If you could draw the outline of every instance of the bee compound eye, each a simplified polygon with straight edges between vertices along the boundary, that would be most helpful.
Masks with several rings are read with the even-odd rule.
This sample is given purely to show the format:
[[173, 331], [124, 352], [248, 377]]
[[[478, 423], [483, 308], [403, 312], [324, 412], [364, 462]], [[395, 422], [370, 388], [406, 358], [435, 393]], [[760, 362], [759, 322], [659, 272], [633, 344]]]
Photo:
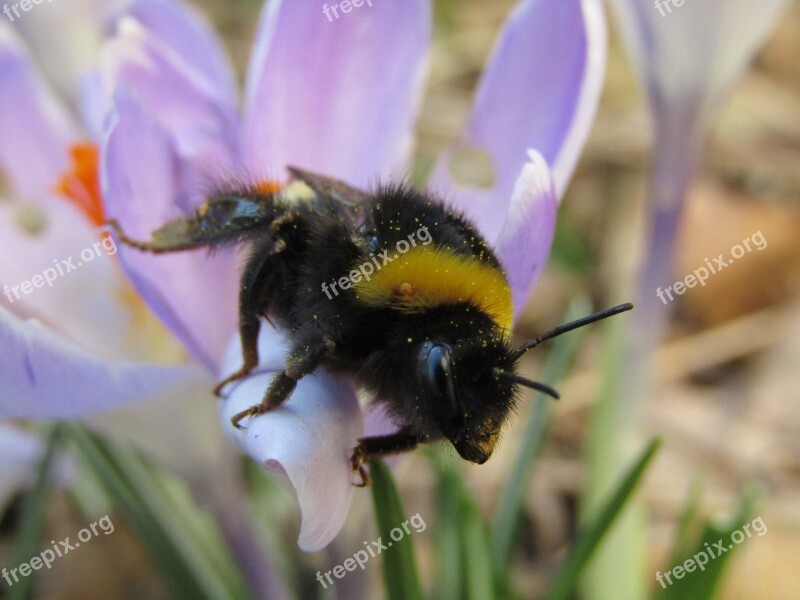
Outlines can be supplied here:
[[427, 397], [431, 402], [433, 412], [442, 417], [450, 419], [458, 415], [460, 409], [453, 371], [453, 366], [451, 348], [445, 344], [436, 344], [426, 341], [420, 355], [422, 382]]

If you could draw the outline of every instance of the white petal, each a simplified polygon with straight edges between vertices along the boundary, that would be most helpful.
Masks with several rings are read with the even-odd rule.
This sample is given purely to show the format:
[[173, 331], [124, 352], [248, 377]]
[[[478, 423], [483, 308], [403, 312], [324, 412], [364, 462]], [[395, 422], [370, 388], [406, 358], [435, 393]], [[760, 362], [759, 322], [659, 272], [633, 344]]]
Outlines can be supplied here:
[[[247, 429], [237, 430], [229, 422], [233, 415], [260, 402], [274, 373], [283, 366], [282, 349], [286, 343], [272, 328], [265, 324], [259, 342], [262, 357], [260, 373], [231, 386], [232, 390], [221, 404], [221, 415], [225, 426], [248, 455], [268, 469], [287, 476], [295, 489], [302, 514], [302, 523], [298, 541], [300, 548], [306, 551], [315, 551], [327, 545], [339, 532], [348, 514], [354, 493], [353, 478], [349, 461], [351, 453], [363, 431], [361, 411], [353, 389], [349, 384], [322, 373], [304, 377], [287, 401], [279, 408], [253, 419], [246, 419], [241, 424]], [[224, 362], [224, 373], [234, 372], [241, 365], [241, 352], [231, 351]]]

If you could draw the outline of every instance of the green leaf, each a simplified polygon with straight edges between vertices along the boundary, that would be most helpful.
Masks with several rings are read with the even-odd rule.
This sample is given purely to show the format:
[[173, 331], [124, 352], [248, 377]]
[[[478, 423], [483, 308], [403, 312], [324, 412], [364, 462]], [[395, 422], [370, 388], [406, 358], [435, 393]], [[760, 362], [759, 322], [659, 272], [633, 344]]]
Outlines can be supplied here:
[[[665, 571], [671, 575], [668, 577], [660, 571], [662, 583], [658, 586], [659, 600], [681, 600], [687, 598], [694, 600], [713, 600], [722, 580], [725, 569], [738, 546], [732, 539], [732, 535], [743, 528], [748, 521], [748, 516], [752, 514], [753, 500], [752, 495], [743, 499], [736, 515], [725, 524], [707, 523], [694, 549], [672, 561]], [[685, 570], [679, 580], [674, 573], [675, 566]], [[721, 545], [725, 550], [723, 554], [715, 544]], [[689, 572], [685, 571], [686, 565], [693, 569]], [[746, 536], [740, 542], [747, 542]], [[706, 563], [700, 568], [702, 562]]]
[[[517, 539], [523, 508], [525, 493], [528, 488], [543, 442], [551, 411], [552, 399], [536, 391], [532, 400], [535, 403], [521, 434], [522, 444], [499, 500], [493, 523], [491, 545], [495, 576], [500, 583], [506, 580], [511, 554]], [[556, 339], [548, 356], [540, 380], [553, 386], [565, 376], [586, 332], [586, 329], [575, 331]], [[586, 315], [591, 311], [589, 303], [582, 297], [571, 303], [563, 322], [568, 322]]]
[[251, 597], [238, 570], [218, 537], [197, 522], [197, 518], [188, 502], [177, 503], [175, 490], [169, 488], [162, 476], [131, 451], [116, 447], [108, 441], [73, 424], [67, 431], [79, 454], [101, 483], [119, 511], [138, 534], [175, 598], [214, 599], [234, 599]]
[[444, 457], [444, 465], [440, 469], [437, 488], [437, 510], [436, 533], [437, 571], [436, 592], [433, 597], [437, 600], [491, 600], [496, 597], [492, 567], [492, 557], [486, 525], [469, 491], [464, 483], [460, 462]]
[[448, 465], [442, 471], [437, 480], [436, 497], [437, 514], [436, 519], [436, 527], [434, 531], [435, 541], [436, 575], [434, 583], [434, 592], [433, 597], [439, 600], [462, 600], [463, 596], [462, 591], [464, 576], [462, 572], [462, 561], [460, 549], [461, 505], [458, 490], [460, 486], [460, 474], [455, 466]]
[[466, 595], [467, 600], [491, 600], [495, 598], [492, 571], [492, 563], [487, 532], [473, 499], [462, 489], [460, 513], [462, 517], [461, 534], [461, 545], [463, 560], [463, 571], [465, 575]]
[[695, 479], [690, 488], [687, 500], [681, 515], [678, 526], [669, 564], [671, 565], [678, 564], [686, 556], [694, 542], [693, 540], [699, 532], [699, 529], [704, 526], [700, 521], [699, 511], [701, 495], [701, 485], [699, 480]]
[[[62, 444], [63, 432], [61, 424], [56, 424], [52, 429], [48, 438], [45, 452], [37, 471], [37, 477], [33, 488], [27, 498], [22, 511], [19, 535], [17, 540], [14, 567], [29, 562], [32, 557], [37, 556], [41, 550], [40, 545], [44, 521], [44, 516], [47, 500], [51, 486], [51, 472], [58, 452]], [[8, 600], [21, 600], [28, 598], [34, 578], [31, 574], [27, 577], [22, 577], [8, 591]]]
[[[575, 543], [550, 588], [545, 600], [568, 600], [570, 595], [577, 585], [582, 569], [629, 499], [661, 444], [661, 440], [657, 437], [648, 446], [634, 465], [625, 476], [608, 501], [604, 503], [595, 517], [588, 519], [585, 527], [579, 534]], [[684, 596], [694, 599], [693, 596]]]
[[584, 235], [572, 226], [569, 219], [562, 213], [557, 222], [551, 253], [551, 260], [573, 274], [582, 275], [587, 273], [592, 264]]
[[[628, 355], [632, 318], [610, 319], [604, 326], [601, 378], [596, 400], [590, 411], [586, 445], [584, 455], [587, 471], [586, 484], [582, 491], [580, 501], [580, 523], [584, 524], [598, 511], [622, 476], [625, 466], [631, 459], [630, 447], [638, 440], [637, 425], [641, 420], [641, 407], [647, 403], [648, 386], [641, 372], [629, 372], [631, 359]], [[617, 519], [616, 525], [593, 556], [591, 562], [585, 569], [581, 589], [584, 600], [640, 600], [647, 595], [649, 579], [647, 559], [647, 529], [643, 507], [634, 499]]]
[[[371, 487], [379, 534], [382, 544], [388, 548], [382, 550], [384, 581], [388, 600], [423, 600], [423, 595], [418, 573], [416, 569], [412, 537], [400, 527], [408, 518], [405, 513], [390, 471], [381, 459], [370, 464], [370, 474], [373, 481]], [[394, 541], [389, 533], [397, 527], [405, 534], [401, 539]]]

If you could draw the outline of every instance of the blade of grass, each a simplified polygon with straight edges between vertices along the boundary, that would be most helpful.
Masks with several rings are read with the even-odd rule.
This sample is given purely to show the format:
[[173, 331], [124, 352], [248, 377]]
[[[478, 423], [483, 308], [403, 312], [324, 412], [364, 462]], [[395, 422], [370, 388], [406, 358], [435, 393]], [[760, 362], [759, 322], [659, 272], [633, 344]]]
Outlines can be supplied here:
[[[525, 493], [533, 474], [533, 469], [542, 446], [550, 415], [552, 400], [539, 393], [534, 393], [535, 405], [531, 411], [521, 437], [523, 441], [497, 506], [492, 528], [491, 546], [495, 578], [501, 582], [506, 580], [511, 554], [517, 538]], [[547, 358], [541, 379], [542, 382], [553, 385], [564, 377], [587, 330], [578, 330], [554, 340], [554, 345]], [[585, 299], [580, 298], [571, 303], [563, 322], [568, 322], [590, 313], [590, 305]]]
[[186, 528], [178, 524], [183, 523], [185, 507], [176, 507], [169, 497], [149, 478], [143, 475], [141, 463], [137, 466], [132, 456], [114, 448], [111, 444], [77, 426], [69, 426], [69, 436], [80, 454], [112, 498], [117, 508], [136, 531], [149, 552], [154, 565], [160, 570], [174, 597], [208, 599], [250, 597], [239, 577], [233, 580], [224, 578], [199, 549], [203, 544]]
[[492, 600], [496, 597], [493, 583], [491, 554], [488, 536], [484, 523], [474, 502], [465, 489], [461, 488], [460, 493], [461, 535], [462, 565], [466, 590], [466, 599], [471, 600]]
[[437, 513], [436, 517], [435, 542], [436, 574], [433, 597], [439, 600], [462, 600], [462, 583], [464, 579], [461, 567], [460, 546], [461, 508], [458, 491], [460, 484], [460, 474], [455, 466], [448, 463], [437, 478], [436, 501]]
[[397, 541], [391, 539], [390, 532], [407, 520], [398, 492], [389, 469], [381, 459], [370, 464], [370, 472], [373, 482], [371, 487], [379, 534], [382, 542], [387, 548], [382, 551], [384, 580], [388, 600], [423, 600], [423, 594], [416, 566], [412, 540], [410, 535], [404, 533], [404, 537]]
[[[648, 399], [648, 379], [640, 372], [631, 372], [632, 361], [629, 355], [631, 339], [635, 337], [630, 318], [611, 319], [603, 327], [603, 344], [601, 378], [595, 401], [590, 411], [584, 460], [586, 467], [586, 484], [582, 490], [579, 509], [580, 523], [585, 524], [599, 510], [622, 476], [625, 468], [636, 456], [632, 452], [639, 440], [638, 429], [642, 421], [641, 412]], [[647, 562], [646, 520], [643, 507], [635, 499], [625, 508], [624, 513], [618, 516], [614, 530], [609, 533], [584, 570], [581, 593], [585, 600], [640, 600], [646, 596], [650, 585]]]
[[698, 532], [701, 526], [699, 512], [701, 493], [701, 484], [699, 479], [695, 479], [692, 484], [679, 522], [669, 564], [672, 565], [679, 564], [690, 548], [692, 544], [692, 540]]
[[631, 496], [661, 444], [661, 440], [657, 437], [648, 446], [622, 480], [607, 502], [603, 504], [595, 517], [587, 520], [587, 525], [579, 535], [550, 588], [545, 600], [568, 600], [577, 585], [581, 571], [604, 536], [608, 531]]
[[[61, 424], [56, 424], [52, 429], [48, 437], [45, 452], [38, 467], [36, 481], [23, 506], [21, 517], [21, 523], [15, 551], [15, 566], [28, 562], [34, 556], [38, 555], [41, 549], [40, 544], [47, 498], [51, 487], [51, 474], [58, 451], [62, 447], [63, 431]], [[8, 600], [23, 600], [29, 597], [32, 585], [34, 580], [32, 576], [22, 578], [12, 586], [8, 592]]]
[[[747, 496], [742, 501], [736, 515], [725, 524], [707, 523], [694, 549], [670, 563], [666, 568], [671, 571], [677, 566], [684, 568], [687, 562], [693, 561], [692, 571], [685, 571], [680, 579], [673, 576], [670, 580], [664, 579], [663, 592], [658, 596], [660, 600], [681, 600], [688, 597], [694, 600], [713, 600], [722, 580], [725, 569], [738, 545], [733, 542], [731, 536], [748, 522], [748, 515], [752, 514], [754, 500], [752, 496]], [[715, 543], [721, 543], [726, 552], [717, 556], [709, 556], [709, 546], [712, 552], [720, 552]], [[709, 561], [699, 571], [697, 564], [701, 554]], [[671, 581], [672, 585], [667, 585], [667, 581]]]

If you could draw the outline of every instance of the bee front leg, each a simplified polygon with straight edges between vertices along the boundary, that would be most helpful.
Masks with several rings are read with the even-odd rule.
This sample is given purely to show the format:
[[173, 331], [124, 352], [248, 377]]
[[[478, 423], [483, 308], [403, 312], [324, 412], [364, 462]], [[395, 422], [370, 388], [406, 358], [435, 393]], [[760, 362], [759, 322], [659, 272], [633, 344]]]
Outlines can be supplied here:
[[358, 472], [361, 479], [361, 483], [353, 483], [357, 487], [365, 487], [371, 484], [371, 478], [364, 464], [375, 458], [411, 451], [423, 440], [410, 427], [406, 427], [391, 435], [360, 438], [358, 444], [353, 450], [351, 461], [353, 471]]
[[334, 343], [330, 338], [324, 337], [311, 343], [299, 342], [290, 352], [286, 362], [285, 369], [274, 377], [267, 390], [261, 403], [238, 413], [232, 417], [231, 422], [238, 429], [243, 429], [239, 422], [248, 417], [254, 417], [268, 412], [280, 406], [293, 392], [299, 379], [315, 370], [324, 359], [326, 355], [334, 349]]

